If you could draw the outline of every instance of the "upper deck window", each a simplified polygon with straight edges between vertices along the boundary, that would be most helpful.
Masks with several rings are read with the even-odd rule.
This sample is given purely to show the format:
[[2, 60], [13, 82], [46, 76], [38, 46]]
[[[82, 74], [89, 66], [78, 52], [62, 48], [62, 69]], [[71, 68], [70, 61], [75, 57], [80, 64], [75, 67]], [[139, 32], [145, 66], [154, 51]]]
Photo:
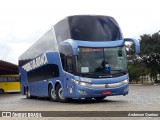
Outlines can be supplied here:
[[122, 34], [117, 22], [114, 19], [114, 18], [106, 16], [89, 16], [85, 15], [87, 16], [72, 16], [68, 18], [69, 24], [70, 29], [71, 39], [77, 40], [90, 41], [109, 41], [122, 40], [123, 38]]

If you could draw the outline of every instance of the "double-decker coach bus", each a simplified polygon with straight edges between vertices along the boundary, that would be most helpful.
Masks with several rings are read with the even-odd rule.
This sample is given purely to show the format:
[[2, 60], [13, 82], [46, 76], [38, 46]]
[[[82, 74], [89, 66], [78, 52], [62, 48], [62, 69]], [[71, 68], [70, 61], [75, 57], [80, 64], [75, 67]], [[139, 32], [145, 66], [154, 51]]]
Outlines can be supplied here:
[[113, 17], [108, 16], [92, 15], [76, 15], [67, 17], [56, 24], [33, 45], [25, 52], [19, 58], [19, 70], [21, 82], [21, 93], [27, 96], [27, 98], [31, 98], [32, 96], [49, 97], [52, 101], [56, 101], [65, 102], [71, 98], [77, 99], [82, 98], [101, 100], [107, 96], [122, 95], [127, 95], [128, 93], [129, 80], [127, 70], [127, 59], [125, 43], [126, 41], [130, 41], [134, 43], [136, 53], [138, 54], [140, 51], [140, 46], [137, 40], [128, 38], [124, 39], [119, 26]]

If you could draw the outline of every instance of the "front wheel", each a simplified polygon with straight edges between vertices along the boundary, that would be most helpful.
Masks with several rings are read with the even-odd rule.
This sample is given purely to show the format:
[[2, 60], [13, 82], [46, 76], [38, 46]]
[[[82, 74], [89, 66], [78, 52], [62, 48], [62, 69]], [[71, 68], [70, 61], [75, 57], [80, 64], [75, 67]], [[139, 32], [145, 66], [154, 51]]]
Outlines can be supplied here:
[[56, 95], [59, 102], [68, 102], [68, 99], [64, 97], [62, 88], [60, 84], [56, 87]]

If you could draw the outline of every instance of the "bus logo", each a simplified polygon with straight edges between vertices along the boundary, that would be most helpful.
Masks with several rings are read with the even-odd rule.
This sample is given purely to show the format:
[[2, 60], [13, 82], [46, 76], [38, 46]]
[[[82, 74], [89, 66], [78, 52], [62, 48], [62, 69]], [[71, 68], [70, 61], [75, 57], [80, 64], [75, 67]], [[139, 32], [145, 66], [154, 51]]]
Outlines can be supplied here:
[[104, 86], [107, 88], [110, 86], [107, 84]]
[[11, 117], [11, 112], [2, 112], [2, 117]]
[[48, 63], [48, 61], [46, 55], [47, 54], [44, 54], [40, 56], [31, 61], [23, 66], [22, 67], [23, 69], [27, 71], [27, 72], [37, 68]]

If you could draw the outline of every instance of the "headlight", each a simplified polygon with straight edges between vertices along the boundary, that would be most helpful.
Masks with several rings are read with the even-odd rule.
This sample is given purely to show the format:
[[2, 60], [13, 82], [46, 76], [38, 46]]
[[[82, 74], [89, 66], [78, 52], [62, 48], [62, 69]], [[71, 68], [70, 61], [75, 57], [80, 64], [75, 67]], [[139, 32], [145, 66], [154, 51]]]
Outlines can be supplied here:
[[85, 86], [86, 87], [90, 85], [89, 83], [79, 81], [72, 79], [72, 80], [76, 85]]
[[89, 84], [84, 82], [80, 82], [79, 85], [81, 86], [85, 86], [85, 87], [89, 86]]
[[128, 81], [130, 80], [126, 79], [122, 81], [122, 84], [128, 84], [130, 82]]
[[72, 79], [73, 82], [78, 85], [79, 83], [79, 81]]

